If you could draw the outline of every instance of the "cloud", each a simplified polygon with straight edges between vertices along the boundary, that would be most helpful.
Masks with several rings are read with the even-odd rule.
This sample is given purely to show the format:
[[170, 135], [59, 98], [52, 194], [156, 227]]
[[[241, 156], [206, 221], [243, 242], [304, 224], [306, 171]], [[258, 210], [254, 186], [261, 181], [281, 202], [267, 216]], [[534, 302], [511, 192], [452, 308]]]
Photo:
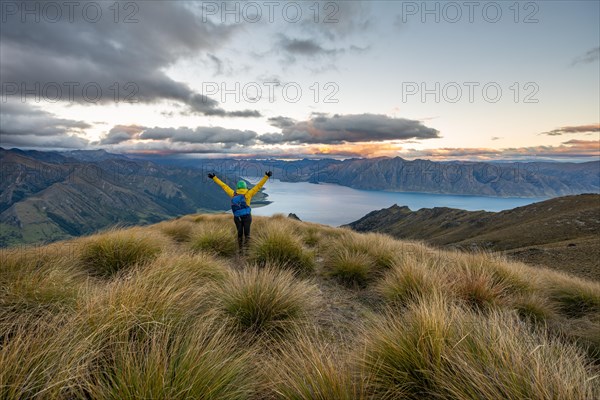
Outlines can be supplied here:
[[80, 133], [85, 129], [90, 128], [91, 125], [83, 121], [78, 121], [67, 119], [58, 118], [53, 114], [36, 107], [24, 103], [6, 102], [0, 108], [0, 127], [2, 133], [15, 135], [20, 134], [43, 136], [55, 135], [73, 131]]
[[293, 39], [283, 35], [280, 36], [279, 46], [286, 52], [292, 55], [296, 55], [312, 57], [320, 55], [331, 55], [335, 54], [340, 50], [332, 49], [325, 49], [314, 40], [312, 39]]
[[592, 124], [588, 125], [572, 126], [567, 126], [552, 130], [552, 131], [540, 133], [542, 134], [540, 135], [558, 136], [566, 134], [587, 133], [595, 133], [600, 132], [600, 124]]
[[[375, 26], [374, 21], [376, 18], [371, 11], [373, 5], [368, 1], [344, 1], [332, 2], [328, 0], [322, 0], [312, 3], [306, 3], [306, 12], [303, 13], [303, 18], [299, 26], [303, 31], [311, 36], [320, 36], [332, 41], [340, 41], [355, 36], [363, 36]], [[319, 12], [317, 16], [319, 23], [315, 23], [315, 7], [318, 7]]]
[[305, 152], [311, 155], [326, 156], [339, 158], [340, 157], [360, 157], [382, 157], [384, 156], [393, 157], [397, 156], [403, 150], [401, 145], [393, 143], [354, 143], [350, 144], [328, 145], [323, 146], [313, 145], [307, 147]]
[[192, 129], [186, 127], [174, 128], [164, 128], [156, 127], [154, 128], [144, 128], [143, 132], [137, 136], [141, 140], [155, 140], [168, 141], [172, 143], [189, 143], [204, 144], [209, 143], [214, 144], [218, 143], [228, 145], [253, 145], [257, 136], [256, 132], [248, 130], [229, 129], [220, 127], [199, 127]]
[[287, 128], [292, 126], [297, 122], [293, 119], [288, 117], [281, 116], [277, 116], [279, 117], [273, 117], [268, 119], [270, 125], [280, 128]]
[[577, 57], [572, 61], [571, 66], [574, 66], [580, 64], [589, 64], [598, 61], [600, 58], [600, 47], [596, 47]]
[[115, 125], [99, 142], [100, 145], [112, 145], [121, 143], [138, 137], [139, 135], [145, 128], [141, 126], [135, 125]]
[[215, 64], [216, 72], [215, 70], [215, 75], [219, 75], [223, 74], [223, 63], [221, 59], [216, 56], [212, 54], [208, 54], [209, 59]]
[[440, 138], [438, 130], [424, 126], [420, 121], [398, 118], [392, 118], [385, 115], [371, 114], [339, 115], [337, 114], [332, 117], [321, 115], [314, 116], [310, 120], [292, 123], [291, 119], [281, 120], [286, 117], [278, 117], [273, 123], [281, 125], [282, 120], [287, 126], [280, 126], [283, 133], [275, 133], [263, 134], [259, 138], [263, 143], [272, 144], [292, 143], [301, 144], [336, 144], [354, 142], [372, 142], [392, 140]]
[[537, 146], [514, 148], [497, 149], [487, 148], [444, 148], [420, 150], [409, 149], [398, 155], [403, 157], [412, 158], [424, 158], [445, 160], [454, 159], [502, 159], [525, 158], [549, 158], [553, 159], [564, 158], [596, 158], [600, 157], [600, 143], [597, 141], [573, 140], [569, 140], [557, 146], [547, 146], [543, 145]]
[[[187, 105], [190, 113], [219, 116], [256, 117], [260, 113], [250, 110], [232, 113], [221, 108], [218, 102], [194, 91], [188, 86], [169, 77], [165, 71], [179, 60], [200, 52], [208, 51], [221, 47], [239, 30], [239, 26], [203, 21], [188, 2], [172, 2], [147, 1], [126, 3], [136, 6], [123, 13], [124, 17], [137, 9], [133, 16], [138, 21], [133, 23], [114, 22], [113, 6], [124, 7], [123, 3], [93, 2], [77, 2], [79, 8], [73, 14], [73, 21], [69, 20], [68, 8], [63, 10], [63, 17], [54, 24], [43, 19], [36, 23], [33, 15], [23, 23], [19, 13], [7, 17], [0, 26], [0, 52], [2, 56], [0, 67], [3, 95], [23, 96], [22, 87], [44, 93], [44, 87], [54, 82], [60, 89], [51, 88], [52, 96], [60, 94], [59, 99], [70, 102], [99, 104], [115, 102], [115, 96], [119, 101], [132, 100], [144, 103], [153, 103], [165, 100], [173, 100]], [[95, 23], [85, 19], [86, 13], [81, 11], [89, 4], [94, 4], [93, 10], [100, 7], [103, 17]], [[30, 7], [31, 2], [21, 1], [16, 4], [18, 9]]]
[[4, 146], [52, 148], [72, 148], [83, 147], [88, 144], [88, 140], [78, 136], [84, 133], [85, 129], [90, 128], [91, 125], [83, 121], [60, 118], [51, 113], [23, 103], [5, 102], [0, 108], [0, 142]]

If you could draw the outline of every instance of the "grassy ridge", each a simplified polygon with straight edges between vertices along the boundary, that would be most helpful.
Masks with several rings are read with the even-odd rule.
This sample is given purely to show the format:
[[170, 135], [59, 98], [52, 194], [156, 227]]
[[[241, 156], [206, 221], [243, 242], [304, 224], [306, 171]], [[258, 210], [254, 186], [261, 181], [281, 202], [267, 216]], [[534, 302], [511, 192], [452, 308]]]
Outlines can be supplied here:
[[233, 225], [227, 215], [188, 216], [142, 228], [107, 231], [96, 235], [36, 248], [3, 249], [0, 256], [0, 399], [121, 399], [126, 398], [183, 399], [473, 399], [585, 399], [600, 398], [600, 284], [508, 261], [486, 253], [464, 253], [434, 250], [418, 242], [401, 242], [379, 234], [363, 234], [278, 217], [255, 217], [252, 242], [243, 258], [236, 255]]

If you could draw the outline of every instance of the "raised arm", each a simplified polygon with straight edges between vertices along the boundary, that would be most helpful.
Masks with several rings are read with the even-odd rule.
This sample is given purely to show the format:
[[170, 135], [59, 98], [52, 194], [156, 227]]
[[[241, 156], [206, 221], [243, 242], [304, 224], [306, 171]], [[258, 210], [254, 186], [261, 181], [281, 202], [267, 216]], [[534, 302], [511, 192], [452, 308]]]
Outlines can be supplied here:
[[209, 178], [210, 178], [216, 183], [226, 192], [229, 197], [233, 197], [234, 195], [234, 191], [226, 184], [218, 178], [213, 174], [209, 174]]
[[248, 191], [247, 195], [251, 198], [260, 190], [272, 174], [269, 170], [263, 177], [253, 188]]

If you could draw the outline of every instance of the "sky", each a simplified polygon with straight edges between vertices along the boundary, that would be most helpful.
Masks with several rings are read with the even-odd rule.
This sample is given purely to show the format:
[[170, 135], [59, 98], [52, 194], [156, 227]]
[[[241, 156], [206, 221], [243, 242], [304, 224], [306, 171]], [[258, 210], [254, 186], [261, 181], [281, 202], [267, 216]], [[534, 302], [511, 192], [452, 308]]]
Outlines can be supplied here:
[[0, 146], [39, 149], [104, 149], [110, 152], [195, 157], [299, 158], [304, 157], [396, 157], [441, 160], [539, 160], [588, 161], [600, 158], [600, 1], [255, 1], [23, 1], [0, 2]]

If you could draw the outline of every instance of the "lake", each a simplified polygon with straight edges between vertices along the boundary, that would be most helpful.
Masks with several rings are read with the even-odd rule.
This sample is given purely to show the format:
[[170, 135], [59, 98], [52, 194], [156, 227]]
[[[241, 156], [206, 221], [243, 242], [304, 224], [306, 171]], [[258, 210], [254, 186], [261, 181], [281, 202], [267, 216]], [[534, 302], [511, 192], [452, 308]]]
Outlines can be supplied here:
[[[294, 213], [302, 220], [337, 226], [352, 222], [372, 211], [390, 207], [394, 204], [401, 206], [407, 206], [414, 211], [422, 208], [447, 207], [469, 210], [501, 211], [545, 200], [547, 198], [497, 198], [478, 196], [432, 194], [418, 193], [399, 193], [391, 192], [358, 190], [347, 187], [331, 184], [313, 184], [304, 182], [296, 183], [283, 182], [272, 178], [265, 185], [264, 189], [272, 203], [266, 206], [253, 208], [253, 215], [268, 216], [277, 213]], [[252, 183], [256, 183], [258, 178], [246, 177]]]

